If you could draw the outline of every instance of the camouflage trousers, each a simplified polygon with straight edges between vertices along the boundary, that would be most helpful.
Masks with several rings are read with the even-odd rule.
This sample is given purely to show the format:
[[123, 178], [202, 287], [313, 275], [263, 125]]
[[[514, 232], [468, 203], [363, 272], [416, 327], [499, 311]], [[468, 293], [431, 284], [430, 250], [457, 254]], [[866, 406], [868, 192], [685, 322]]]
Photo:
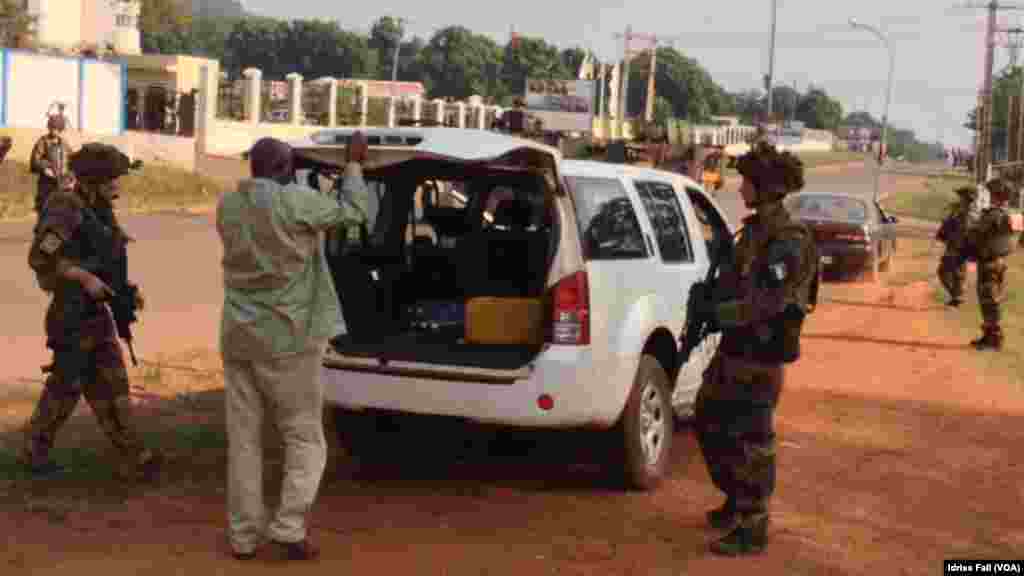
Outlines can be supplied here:
[[986, 332], [1001, 333], [1001, 305], [1006, 299], [1007, 294], [1006, 285], [1006, 274], [1008, 266], [1004, 257], [979, 262], [977, 268], [977, 293], [983, 321], [983, 325]]
[[783, 366], [754, 365], [743, 360], [719, 355], [712, 361], [697, 396], [695, 410], [695, 424], [697, 439], [713, 483], [726, 497], [745, 523], [756, 521], [768, 516], [770, 498], [774, 491], [776, 476], [776, 437], [773, 424], [773, 418], [783, 382]]
[[[67, 382], [61, 376], [60, 366], [55, 364], [44, 384], [44, 389], [27, 426], [23, 456], [25, 463], [32, 465], [41, 465], [49, 461], [49, 453], [55, 442], [57, 434], [73, 413], [80, 399], [84, 395], [102, 430], [122, 456], [117, 470], [122, 477], [137, 475], [154, 460], [155, 455], [144, 447], [133, 426], [129, 379], [119, 343], [104, 326], [97, 330], [90, 330], [81, 340], [82, 350], [87, 353], [88, 361], [79, 382]], [[110, 322], [107, 316], [99, 321]]]
[[962, 297], [965, 291], [967, 266], [966, 263], [957, 252], [948, 250], [942, 256], [937, 272], [938, 277], [941, 283], [951, 298], [958, 299]]

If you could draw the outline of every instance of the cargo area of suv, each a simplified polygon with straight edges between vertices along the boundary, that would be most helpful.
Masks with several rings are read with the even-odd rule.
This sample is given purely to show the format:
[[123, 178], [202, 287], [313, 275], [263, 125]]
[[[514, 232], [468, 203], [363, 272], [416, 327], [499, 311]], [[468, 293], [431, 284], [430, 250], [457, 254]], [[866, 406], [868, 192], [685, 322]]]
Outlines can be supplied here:
[[561, 222], [556, 174], [535, 163], [514, 156], [486, 162], [463, 162], [451, 159], [418, 157], [364, 171], [372, 195], [370, 221], [360, 246], [344, 245], [335, 233], [326, 237], [327, 259], [341, 303], [346, 329], [330, 343], [346, 370], [388, 372], [390, 362], [501, 371], [519, 369], [536, 357], [551, 339], [579, 333], [579, 308], [586, 303], [585, 278], [579, 274], [548, 288], [549, 271], [559, 243]]

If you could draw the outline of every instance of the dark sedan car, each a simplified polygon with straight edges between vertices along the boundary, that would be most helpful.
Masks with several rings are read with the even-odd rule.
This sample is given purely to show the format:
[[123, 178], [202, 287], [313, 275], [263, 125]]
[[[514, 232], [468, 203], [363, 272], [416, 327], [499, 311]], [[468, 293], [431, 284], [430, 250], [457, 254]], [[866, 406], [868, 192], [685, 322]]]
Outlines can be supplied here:
[[886, 214], [875, 201], [858, 196], [838, 193], [804, 192], [786, 197], [784, 202], [790, 213], [808, 226], [814, 235], [825, 270], [859, 271], [873, 266], [872, 258], [877, 247], [879, 270], [887, 270], [891, 264], [896, 243], [895, 226], [897, 219]]

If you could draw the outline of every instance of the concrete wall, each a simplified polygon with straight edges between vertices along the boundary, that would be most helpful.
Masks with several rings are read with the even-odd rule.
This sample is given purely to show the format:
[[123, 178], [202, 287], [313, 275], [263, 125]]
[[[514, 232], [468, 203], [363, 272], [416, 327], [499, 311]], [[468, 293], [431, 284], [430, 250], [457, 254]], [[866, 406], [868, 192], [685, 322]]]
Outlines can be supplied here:
[[83, 41], [82, 30], [83, 4], [82, 0], [28, 0], [28, 12], [38, 16], [36, 24], [36, 38], [39, 43], [48, 46], [68, 48], [73, 48]]
[[31, 128], [45, 128], [47, 113], [54, 102], [64, 102], [70, 129], [102, 135], [120, 134], [124, 129], [124, 117], [126, 81], [125, 67], [121, 64], [78, 58], [44, 55], [5, 48], [2, 52], [3, 64], [0, 78], [0, 125]]
[[[117, 135], [101, 135], [70, 130], [65, 133], [65, 137], [73, 149], [77, 149], [84, 143], [98, 141], [116, 146], [134, 159], [139, 159], [148, 164], [164, 164], [171, 165], [192, 172], [195, 168], [195, 139], [138, 131], [127, 131]], [[8, 161], [28, 162], [31, 150], [37, 139], [45, 133], [45, 129], [33, 128], [0, 128], [0, 135], [12, 137], [13, 147], [7, 157]]]
[[229, 121], [216, 119], [209, 122], [206, 134], [206, 147], [202, 153], [217, 156], [238, 156], [243, 152], [249, 149], [260, 137], [272, 137], [284, 140], [295, 140], [324, 129], [324, 126], [314, 125], [296, 125], [281, 123], [252, 123]]

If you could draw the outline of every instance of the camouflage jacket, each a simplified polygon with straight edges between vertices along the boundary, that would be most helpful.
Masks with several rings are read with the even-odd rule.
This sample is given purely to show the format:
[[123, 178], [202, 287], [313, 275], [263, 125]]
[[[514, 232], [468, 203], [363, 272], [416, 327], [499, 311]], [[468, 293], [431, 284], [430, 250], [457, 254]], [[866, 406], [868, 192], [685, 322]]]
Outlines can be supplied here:
[[941, 224], [935, 238], [944, 243], [947, 251], [959, 253], [967, 239], [967, 232], [977, 221], [978, 215], [974, 208], [974, 204], [960, 201], [949, 204], [947, 215]]
[[1018, 236], [1020, 232], [1019, 216], [1015, 219], [1007, 210], [1005, 204], [997, 204], [983, 210], [976, 223], [968, 230], [966, 243], [975, 255], [979, 263], [993, 260], [1007, 256], [1012, 253], [1017, 244]]
[[722, 270], [719, 287], [726, 299], [718, 308], [718, 318], [724, 330], [723, 350], [726, 354], [756, 359], [759, 347], [767, 345], [773, 323], [777, 323], [781, 315], [794, 308], [803, 314], [813, 311], [817, 298], [818, 266], [818, 252], [810, 231], [801, 223], [792, 219], [780, 201], [760, 206], [758, 213], [744, 219], [744, 226], [737, 241], [734, 268]]
[[[34, 272], [40, 288], [54, 296], [47, 314], [46, 331], [50, 338], [58, 337], [63, 333], [62, 310], [62, 292], [59, 288], [59, 279], [73, 266], [83, 266], [82, 256], [90, 254], [93, 247], [80, 245], [84, 240], [79, 232], [91, 208], [81, 194], [75, 190], [54, 192], [41, 215], [29, 250], [28, 265]], [[87, 317], [106, 316], [106, 307], [97, 304], [89, 307]], [[126, 241], [118, 223], [114, 220], [105, 224], [117, 230], [119, 242]]]
[[47, 134], [38, 139], [33, 148], [30, 159], [30, 169], [31, 173], [42, 175], [48, 167], [56, 173], [61, 168], [57, 165], [58, 159], [51, 157], [51, 151], [55, 145], [59, 145], [63, 150], [63, 155], [64, 161], [63, 172], [68, 172], [67, 164], [72, 153], [72, 150], [67, 141], [60, 137]]

